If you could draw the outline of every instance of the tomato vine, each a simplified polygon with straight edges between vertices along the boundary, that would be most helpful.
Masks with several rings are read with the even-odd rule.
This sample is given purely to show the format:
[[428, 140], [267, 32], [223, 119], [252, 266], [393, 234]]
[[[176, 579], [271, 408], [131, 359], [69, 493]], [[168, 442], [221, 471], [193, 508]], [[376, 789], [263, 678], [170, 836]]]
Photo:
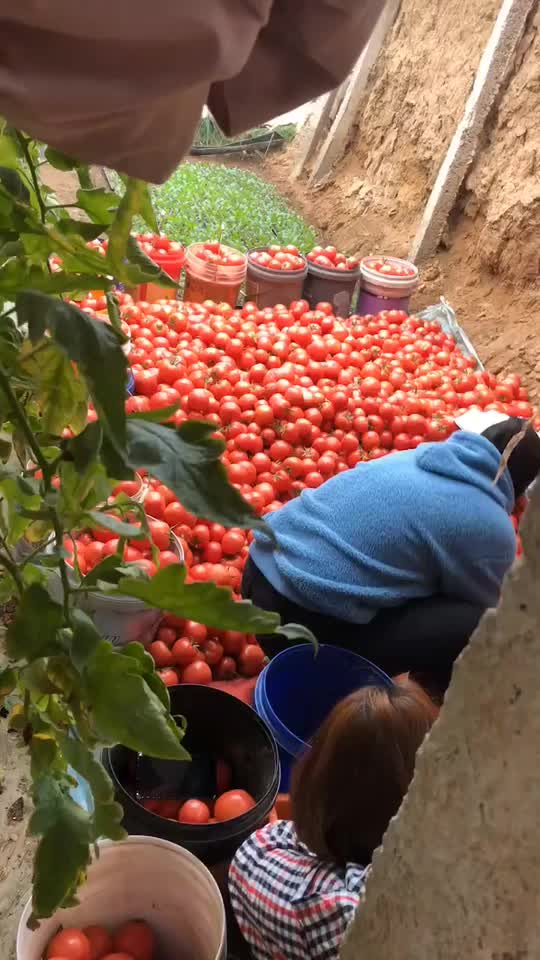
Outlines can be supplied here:
[[[83, 606], [88, 591], [123, 597], [136, 597], [151, 605], [220, 628], [270, 634], [279, 627], [279, 618], [246, 602], [235, 602], [228, 591], [209, 583], [186, 583], [183, 565], [164, 567], [149, 581], [141, 570], [124, 567], [121, 557], [124, 541], [149, 534], [142, 510], [133, 524], [134, 502], [121, 493], [103, 514], [117, 481], [131, 479], [143, 467], [171, 488], [189, 512], [228, 526], [253, 527], [261, 522], [228, 481], [220, 460], [223, 444], [212, 436], [213, 425], [191, 421], [178, 428], [160, 422], [170, 411], [125, 416], [126, 361], [113, 285], [157, 281], [164, 286], [175, 285], [139, 248], [130, 235], [133, 217], [142, 217], [153, 231], [157, 228], [146, 184], [126, 178], [123, 196], [92, 185], [89, 168], [55, 151], [46, 149], [46, 160], [57, 169], [75, 171], [80, 185], [73, 203], [61, 204], [41, 178], [40, 145], [25, 134], [0, 124], [0, 602], [15, 599], [15, 615], [6, 632], [5, 653], [0, 664], [0, 699], [9, 710], [9, 727], [19, 731], [30, 754], [33, 802], [29, 831], [38, 838], [33, 875], [33, 922], [73, 902], [78, 885], [83, 881], [93, 846], [100, 837], [123, 838], [122, 809], [115, 800], [112, 783], [96, 756], [98, 747], [118, 743], [161, 758], [183, 759], [182, 732], [170, 716], [168, 691], [155, 672], [152, 659], [138, 642], [118, 649], [102, 638]], [[65, 539], [72, 531], [102, 522], [119, 537], [119, 553], [102, 561], [86, 578], [68, 566]], [[91, 289], [107, 291], [109, 324], [79, 309], [75, 301]], [[92, 794], [92, 809], [82, 809], [71, 796], [76, 774], [86, 780]], [[86, 244], [99, 236], [109, 238], [105, 258]], [[88, 403], [93, 404], [98, 420], [87, 423]], [[61, 269], [51, 270], [51, 256], [61, 258]]]

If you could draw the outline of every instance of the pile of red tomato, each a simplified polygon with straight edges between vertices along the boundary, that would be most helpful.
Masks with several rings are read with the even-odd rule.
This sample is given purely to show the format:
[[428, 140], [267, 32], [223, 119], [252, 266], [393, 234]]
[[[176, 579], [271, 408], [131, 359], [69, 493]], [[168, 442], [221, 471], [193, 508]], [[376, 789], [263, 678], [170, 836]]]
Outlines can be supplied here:
[[136, 239], [138, 244], [145, 254], [152, 259], [154, 256], [163, 257], [179, 253], [183, 250], [183, 246], [180, 242], [171, 240], [167, 237], [150, 233], [137, 235]]
[[125, 923], [111, 933], [105, 926], [93, 925], [82, 928], [61, 928], [48, 943], [45, 953], [46, 960], [154, 960], [157, 945], [155, 935], [152, 929], [144, 920], [133, 920]]
[[369, 259], [369, 268], [379, 273], [383, 276], [395, 278], [411, 278], [417, 275], [415, 268], [409, 265], [404, 262], [400, 263], [384, 258], [378, 259]]
[[215, 266], [241, 266], [245, 261], [245, 257], [241, 254], [228, 250], [218, 241], [210, 241], [203, 244], [201, 249], [197, 253], [198, 258], [206, 262]]
[[280, 246], [278, 245], [271, 245], [264, 250], [256, 250], [250, 253], [249, 258], [251, 261], [259, 266], [278, 271], [287, 271], [302, 270], [305, 266], [305, 262], [297, 247], [293, 245]]
[[324, 269], [334, 269], [342, 271], [347, 270], [354, 271], [358, 269], [359, 262], [356, 258], [348, 257], [339, 251], [332, 245], [325, 247], [317, 246], [310, 251], [307, 255], [307, 260]]
[[231, 789], [232, 773], [230, 765], [224, 759], [217, 759], [216, 764], [216, 792], [214, 797], [205, 799], [191, 798], [180, 800], [169, 799], [165, 800], [149, 799], [143, 800], [142, 804], [146, 810], [164, 818], [175, 820], [182, 824], [197, 825], [212, 823], [223, 822], [243, 815], [257, 805], [254, 799], [246, 790], [239, 788]]
[[[445, 440], [455, 429], [455, 415], [474, 406], [528, 418], [534, 413], [518, 375], [497, 377], [486, 371], [475, 371], [475, 365], [438, 326], [394, 309], [375, 316], [354, 316], [345, 321], [335, 316], [328, 302], [311, 309], [305, 300], [259, 310], [252, 302], [237, 310], [226, 304], [163, 301], [135, 304], [123, 296], [122, 315], [130, 330], [132, 348], [129, 357], [137, 393], [125, 402], [129, 413], [180, 405], [172, 420], [176, 425], [194, 417], [213, 422], [226, 447], [222, 459], [231, 481], [259, 515], [272, 512], [307, 488], [316, 488], [333, 476], [364, 462], [418, 446], [422, 442]], [[168, 563], [168, 537], [173, 530], [182, 544], [191, 581], [212, 580], [239, 595], [242, 572], [249, 550], [250, 532], [222, 527], [191, 515], [168, 489], [150, 477], [143, 502], [157, 533], [155, 541]], [[214, 630], [168, 615], [164, 620], [150, 649], [166, 683], [199, 682], [256, 675], [264, 666], [264, 655], [252, 637]], [[115, 536], [103, 534], [82, 547], [87, 564], [113, 550]], [[152, 563], [139, 540], [125, 547], [131, 560]]]

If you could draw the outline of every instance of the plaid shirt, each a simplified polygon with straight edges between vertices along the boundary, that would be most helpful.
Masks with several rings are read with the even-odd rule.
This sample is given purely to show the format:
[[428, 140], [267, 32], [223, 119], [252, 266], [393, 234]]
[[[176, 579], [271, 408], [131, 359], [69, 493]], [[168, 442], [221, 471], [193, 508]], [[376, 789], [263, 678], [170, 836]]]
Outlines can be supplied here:
[[363, 893], [368, 868], [349, 863], [344, 870], [320, 861], [298, 840], [294, 824], [289, 821], [279, 821], [263, 828], [251, 836], [239, 849], [230, 867], [229, 888], [232, 906], [242, 932], [256, 960], [336, 960], [343, 936]]

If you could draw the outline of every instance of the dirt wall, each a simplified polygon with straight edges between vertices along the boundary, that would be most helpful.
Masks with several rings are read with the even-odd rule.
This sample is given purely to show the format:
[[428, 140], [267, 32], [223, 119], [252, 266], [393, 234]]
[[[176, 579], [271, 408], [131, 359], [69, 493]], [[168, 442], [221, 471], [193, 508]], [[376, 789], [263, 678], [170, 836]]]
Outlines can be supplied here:
[[478, 252], [482, 263], [491, 273], [510, 283], [521, 280], [527, 283], [540, 277], [540, 249], [539, 245], [540, 207], [540, 12], [537, 8], [529, 23], [519, 49], [509, 83], [487, 126], [485, 142], [467, 179], [460, 207], [466, 217], [475, 222], [478, 235]]
[[329, 203], [339, 201], [339, 221], [335, 241], [348, 248], [375, 231], [380, 242], [393, 238], [401, 253], [406, 251], [470, 90], [479, 61], [499, 7], [499, 0], [478, 0], [464, 8], [462, 0], [403, 0], [399, 14], [389, 38], [372, 71], [368, 92], [360, 109], [345, 157], [334, 172], [333, 182], [321, 193], [327, 195]]

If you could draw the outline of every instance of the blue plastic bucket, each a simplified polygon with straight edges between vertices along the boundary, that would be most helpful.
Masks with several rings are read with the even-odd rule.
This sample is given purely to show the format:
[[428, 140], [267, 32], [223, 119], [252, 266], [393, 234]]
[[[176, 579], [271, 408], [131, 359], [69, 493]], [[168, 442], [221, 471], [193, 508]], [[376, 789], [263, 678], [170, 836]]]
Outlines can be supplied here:
[[308, 643], [285, 649], [272, 659], [259, 676], [255, 689], [254, 704], [257, 712], [269, 727], [278, 745], [281, 764], [280, 792], [288, 792], [291, 767], [295, 759], [309, 748], [309, 741], [336, 704], [349, 694], [361, 687], [369, 685], [392, 686], [392, 680], [368, 660], [345, 649], [323, 644], [316, 653]]

